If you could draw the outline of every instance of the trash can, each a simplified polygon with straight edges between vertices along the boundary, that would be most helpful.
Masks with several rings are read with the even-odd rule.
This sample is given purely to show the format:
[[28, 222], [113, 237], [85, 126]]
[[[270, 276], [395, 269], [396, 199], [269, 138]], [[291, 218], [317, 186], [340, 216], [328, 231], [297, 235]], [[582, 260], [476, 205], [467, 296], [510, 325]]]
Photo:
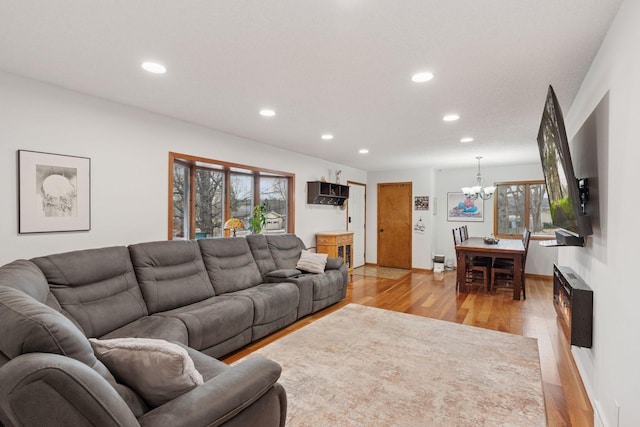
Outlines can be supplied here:
[[433, 264], [434, 262], [433, 271], [435, 273], [440, 273], [444, 271], [445, 255], [435, 254], [433, 258]]

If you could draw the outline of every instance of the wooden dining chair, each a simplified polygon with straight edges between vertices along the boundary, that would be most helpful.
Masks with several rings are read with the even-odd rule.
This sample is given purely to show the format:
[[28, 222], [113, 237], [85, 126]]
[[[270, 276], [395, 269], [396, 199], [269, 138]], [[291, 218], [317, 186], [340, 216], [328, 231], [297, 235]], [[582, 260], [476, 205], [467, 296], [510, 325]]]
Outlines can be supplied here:
[[[477, 283], [488, 292], [490, 289], [490, 280], [491, 258], [482, 257], [468, 256], [465, 261], [466, 268], [465, 273], [465, 279], [467, 284], [472, 284]], [[468, 239], [468, 233], [466, 230], [466, 225], [459, 228], [461, 229], [455, 228], [453, 230], [454, 246], [459, 244]], [[458, 254], [456, 250], [456, 260]], [[466, 234], [466, 238], [462, 237]]]
[[521, 264], [516, 267], [513, 259], [503, 258], [498, 257], [494, 259], [491, 270], [491, 283], [490, 287], [491, 293], [495, 293], [496, 289], [500, 287], [508, 288], [512, 289], [514, 285], [515, 268], [519, 268], [521, 272], [522, 282], [521, 291], [524, 299], [526, 299], [525, 272], [526, 262], [531, 234], [531, 231], [525, 228], [522, 239], [524, 248], [524, 252]]
[[462, 241], [462, 237], [461, 230], [457, 228], [455, 228], [451, 231], [453, 232], [454, 246], [457, 245], [459, 245]]
[[464, 241], [468, 240], [469, 236], [468, 233], [468, 229], [466, 225], [460, 227], [461, 233], [461, 240]]

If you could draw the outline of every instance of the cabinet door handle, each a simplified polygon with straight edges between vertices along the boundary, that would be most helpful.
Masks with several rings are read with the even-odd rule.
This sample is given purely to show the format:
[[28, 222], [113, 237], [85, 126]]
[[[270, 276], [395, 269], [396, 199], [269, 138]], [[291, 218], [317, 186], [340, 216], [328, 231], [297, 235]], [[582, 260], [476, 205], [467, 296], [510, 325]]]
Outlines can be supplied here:
[[384, 229], [381, 229], [378, 231], [383, 232], [384, 232]]

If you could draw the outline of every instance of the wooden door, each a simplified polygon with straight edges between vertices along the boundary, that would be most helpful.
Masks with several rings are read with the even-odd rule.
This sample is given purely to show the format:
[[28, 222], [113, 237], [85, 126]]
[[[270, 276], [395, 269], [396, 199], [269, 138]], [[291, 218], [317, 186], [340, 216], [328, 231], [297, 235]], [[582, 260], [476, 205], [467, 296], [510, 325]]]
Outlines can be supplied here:
[[377, 256], [379, 266], [411, 269], [412, 263], [412, 183], [407, 182], [403, 183], [378, 183], [378, 257]]
[[363, 184], [352, 182], [347, 182], [350, 187], [349, 194], [349, 198], [347, 204], [347, 230], [354, 232], [353, 239], [353, 267], [355, 268], [365, 264], [365, 249], [366, 245], [365, 234], [365, 224], [366, 198], [365, 194], [366, 186]]

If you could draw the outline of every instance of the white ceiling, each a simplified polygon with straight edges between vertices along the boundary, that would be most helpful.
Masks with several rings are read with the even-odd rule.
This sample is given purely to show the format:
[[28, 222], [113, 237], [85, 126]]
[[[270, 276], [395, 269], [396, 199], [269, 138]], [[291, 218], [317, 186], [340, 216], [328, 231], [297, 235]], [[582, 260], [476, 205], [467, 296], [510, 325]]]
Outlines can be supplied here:
[[[370, 171], [430, 167], [443, 168], [476, 166], [475, 156], [483, 155], [482, 166], [539, 162], [535, 140], [548, 84], [553, 85], [565, 113], [569, 108], [622, 0], [238, 0], [50, 0], [0, 0], [0, 69], [305, 154]], [[161, 61], [168, 69], [165, 75], [152, 75], [139, 68], [143, 60]], [[409, 79], [413, 73], [428, 70], [436, 76], [430, 83], [416, 84]], [[278, 112], [272, 119], [259, 116], [257, 110], [269, 106]], [[451, 124], [441, 120], [448, 112], [457, 112], [462, 118]], [[335, 134], [333, 141], [321, 141], [322, 132]], [[458, 141], [466, 135], [476, 139], [465, 145]], [[366, 156], [357, 153], [364, 146], [371, 151]]]

